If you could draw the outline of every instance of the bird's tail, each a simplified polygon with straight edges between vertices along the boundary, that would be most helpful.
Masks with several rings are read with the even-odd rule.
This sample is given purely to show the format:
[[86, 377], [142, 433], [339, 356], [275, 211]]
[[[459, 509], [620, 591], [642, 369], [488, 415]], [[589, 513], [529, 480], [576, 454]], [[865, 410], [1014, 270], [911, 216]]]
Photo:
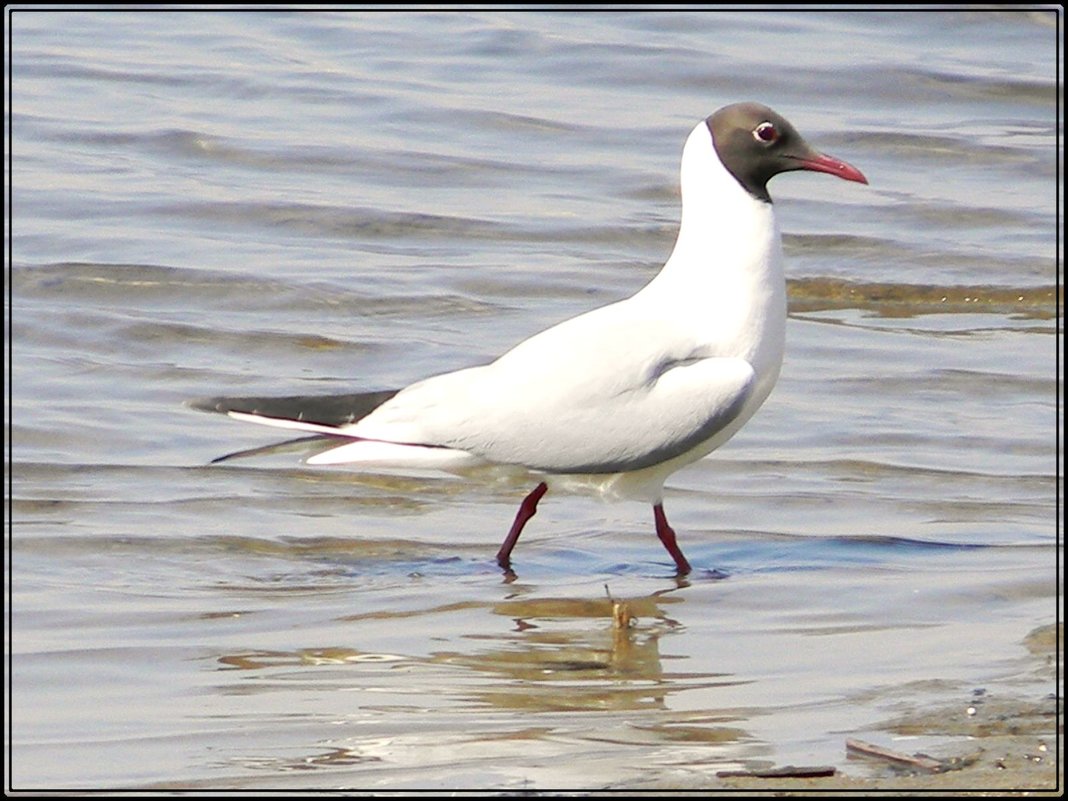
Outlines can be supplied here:
[[265, 446], [230, 453], [212, 460], [213, 464], [235, 459], [285, 452], [307, 450], [308, 446], [318, 443], [329, 443], [332, 448], [340, 442], [356, 440], [335, 431], [341, 427], [357, 422], [396, 394], [396, 389], [352, 394], [309, 396], [301, 395], [266, 397], [258, 396], [205, 398], [190, 401], [186, 404], [196, 410], [226, 414], [231, 417], [271, 426], [315, 432], [312, 436], [305, 436]]

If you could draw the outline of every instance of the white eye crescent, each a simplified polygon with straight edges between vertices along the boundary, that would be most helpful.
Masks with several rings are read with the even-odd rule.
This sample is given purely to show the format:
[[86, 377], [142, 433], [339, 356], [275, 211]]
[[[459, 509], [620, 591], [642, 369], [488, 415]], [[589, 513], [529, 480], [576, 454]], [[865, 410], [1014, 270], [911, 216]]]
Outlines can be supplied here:
[[761, 143], [770, 144], [778, 140], [780, 135], [778, 131], [771, 122], [766, 121], [759, 124], [752, 132], [755, 139]]

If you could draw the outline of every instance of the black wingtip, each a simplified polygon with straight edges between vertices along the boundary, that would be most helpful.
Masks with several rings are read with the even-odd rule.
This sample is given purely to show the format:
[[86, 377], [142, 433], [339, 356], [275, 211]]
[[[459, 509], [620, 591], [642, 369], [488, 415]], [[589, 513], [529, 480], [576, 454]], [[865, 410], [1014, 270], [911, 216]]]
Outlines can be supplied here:
[[212, 413], [227, 413], [229, 410], [226, 405], [226, 399], [221, 397], [216, 397], [212, 398], [207, 398], [193, 399], [185, 401], [185, 405], [194, 410]]
[[236, 459], [302, 450], [306, 450], [308, 446], [314, 443], [329, 443], [336, 444], [341, 438], [324, 435], [311, 435], [283, 441], [264, 446], [237, 451], [212, 459], [209, 464], [217, 464]]
[[327, 426], [344, 426], [358, 421], [395, 395], [397, 390], [387, 390], [338, 395], [310, 396], [296, 395], [292, 396], [210, 397], [186, 401], [186, 405], [195, 410], [223, 414], [234, 412], [284, 420], [295, 420]]

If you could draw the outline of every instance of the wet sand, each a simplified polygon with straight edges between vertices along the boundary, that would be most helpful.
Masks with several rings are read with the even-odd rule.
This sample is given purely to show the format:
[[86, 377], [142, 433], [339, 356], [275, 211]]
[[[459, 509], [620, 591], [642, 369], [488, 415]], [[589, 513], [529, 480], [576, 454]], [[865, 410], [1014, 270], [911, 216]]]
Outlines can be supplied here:
[[[900, 790], [903, 795], [927, 795], [933, 793], [1003, 796], [1011, 794], [1034, 796], [1061, 796], [1064, 782], [1062, 753], [1063, 713], [1056, 693], [1038, 698], [1012, 694], [1012, 679], [996, 689], [972, 692], [971, 697], [947, 699], [944, 705], [910, 711], [884, 723], [885, 737], [877, 745], [912, 756], [916, 752], [904, 745], [911, 738], [938, 738], [946, 742], [936, 748], [923, 749], [923, 753], [942, 763], [942, 770], [931, 772], [874, 757], [856, 756], [856, 770], [839, 771], [831, 777], [805, 778], [720, 777], [710, 790], [749, 791], [757, 795], [799, 795], [837, 790], [861, 795]], [[1063, 631], [1061, 623], [1036, 628], [1024, 641], [1034, 661], [1019, 678], [1059, 680], [1058, 658]]]

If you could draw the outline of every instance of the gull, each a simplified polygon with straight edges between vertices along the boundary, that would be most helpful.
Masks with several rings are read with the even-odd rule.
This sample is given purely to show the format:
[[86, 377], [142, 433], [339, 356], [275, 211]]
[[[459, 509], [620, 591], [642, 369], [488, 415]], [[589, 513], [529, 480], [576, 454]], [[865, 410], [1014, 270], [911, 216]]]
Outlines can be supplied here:
[[814, 150], [785, 118], [762, 104], [749, 102], [727, 105], [696, 125], [686, 139], [681, 160], [681, 220], [675, 247], [658, 275], [631, 297], [574, 317], [524, 340], [491, 363], [433, 376], [402, 389], [339, 396], [217, 397], [189, 402], [193, 408], [224, 413], [236, 419], [307, 432], [331, 446], [305, 460], [310, 465], [353, 465], [364, 468], [434, 469], [460, 473], [487, 465], [518, 469], [538, 483], [523, 500], [495, 560], [510, 573], [512, 550], [549, 487], [590, 490], [610, 499], [627, 498], [652, 503], [656, 534], [682, 577], [692, 569], [663, 510], [663, 487], [668, 476], [712, 452], [733, 436], [767, 399], [779, 375], [784, 352], [787, 303], [780, 234], [767, 184], [777, 174], [805, 169], [867, 185], [866, 177], [852, 165]]

